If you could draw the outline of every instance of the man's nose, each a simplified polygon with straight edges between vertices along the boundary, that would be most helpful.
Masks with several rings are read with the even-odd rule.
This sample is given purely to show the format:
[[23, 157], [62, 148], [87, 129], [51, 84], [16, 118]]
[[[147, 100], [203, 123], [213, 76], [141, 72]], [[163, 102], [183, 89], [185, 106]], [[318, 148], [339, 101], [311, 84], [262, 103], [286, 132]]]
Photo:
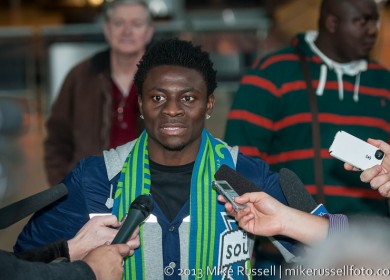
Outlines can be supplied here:
[[168, 100], [166, 103], [163, 113], [168, 115], [171, 116], [175, 116], [183, 114], [184, 110], [183, 110], [181, 102], [180, 102], [176, 100]]

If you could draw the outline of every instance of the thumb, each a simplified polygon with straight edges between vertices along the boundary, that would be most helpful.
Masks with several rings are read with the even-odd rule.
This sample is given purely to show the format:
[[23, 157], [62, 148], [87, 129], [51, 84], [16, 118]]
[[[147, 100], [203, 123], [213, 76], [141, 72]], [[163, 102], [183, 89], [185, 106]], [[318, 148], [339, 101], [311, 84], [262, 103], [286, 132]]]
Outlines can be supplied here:
[[117, 245], [112, 245], [110, 246], [114, 246], [116, 247], [119, 254], [123, 257], [125, 257], [129, 255], [130, 253], [130, 247], [128, 245], [124, 244], [115, 244]]
[[262, 199], [264, 197], [264, 193], [259, 191], [260, 192], [256, 192], [246, 193], [236, 198], [236, 202], [241, 203], [249, 203], [247, 202], [255, 203]]
[[369, 143], [373, 145], [382, 150], [385, 154], [389, 154], [390, 152], [390, 145], [387, 143], [381, 140], [369, 138], [367, 141]]

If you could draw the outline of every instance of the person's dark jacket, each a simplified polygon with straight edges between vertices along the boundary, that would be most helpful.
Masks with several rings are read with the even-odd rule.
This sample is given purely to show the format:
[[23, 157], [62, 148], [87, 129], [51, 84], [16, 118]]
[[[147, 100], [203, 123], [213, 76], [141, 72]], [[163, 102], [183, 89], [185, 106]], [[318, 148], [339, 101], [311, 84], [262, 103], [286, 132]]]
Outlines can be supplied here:
[[[110, 65], [110, 50], [97, 53], [97, 54], [75, 66], [67, 75], [58, 96], [52, 106], [50, 114], [46, 122], [46, 129], [47, 135], [44, 142], [44, 164], [49, 184], [52, 186], [60, 182], [76, 165], [79, 160], [88, 156], [100, 154], [109, 147], [112, 116], [112, 85]], [[133, 104], [132, 111], [137, 117], [139, 115], [138, 104]], [[137, 129], [138, 124], [134, 124], [134, 129]]]
[[67, 262], [56, 262], [46, 263], [54, 260], [58, 257], [66, 257], [69, 252], [63, 252], [66, 241], [61, 241], [42, 248], [31, 250], [22, 254], [14, 254], [0, 250], [0, 280], [34, 280], [38, 279], [53, 280], [95, 280], [96, 278], [94, 273], [87, 263], [83, 261], [76, 261], [71, 263]]

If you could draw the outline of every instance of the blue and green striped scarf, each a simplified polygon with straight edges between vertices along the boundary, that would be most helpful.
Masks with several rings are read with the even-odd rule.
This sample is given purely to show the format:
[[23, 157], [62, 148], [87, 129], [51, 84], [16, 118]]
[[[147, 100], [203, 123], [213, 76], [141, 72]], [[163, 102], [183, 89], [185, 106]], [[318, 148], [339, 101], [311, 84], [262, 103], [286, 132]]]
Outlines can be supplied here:
[[[223, 142], [212, 137], [208, 131], [203, 130], [200, 148], [195, 163], [192, 175], [190, 197], [190, 215], [189, 258], [188, 262], [189, 268], [203, 273], [217, 267], [221, 262], [221, 254], [220, 245], [222, 238], [222, 234], [226, 232], [226, 219], [220, 214], [225, 211], [223, 204], [217, 202], [217, 192], [210, 186], [215, 173], [223, 163], [235, 169], [232, 157], [228, 149]], [[126, 214], [132, 201], [141, 194], [150, 194], [151, 177], [149, 166], [147, 140], [149, 135], [144, 131], [138, 139], [134, 147], [130, 152], [123, 166], [115, 195], [115, 200], [113, 209], [113, 213], [121, 220]], [[141, 244], [140, 248], [136, 250], [133, 256], [126, 259], [124, 267], [124, 279], [145, 279], [144, 270], [143, 242], [142, 225], [140, 231], [140, 238]], [[249, 266], [249, 261], [244, 259], [243, 264], [247, 269]], [[209, 275], [208, 278], [217, 279], [216, 275]], [[229, 268], [237, 269], [237, 263]], [[235, 280], [239, 278], [238, 275], [233, 275]], [[237, 232], [236, 225], [234, 231]]]

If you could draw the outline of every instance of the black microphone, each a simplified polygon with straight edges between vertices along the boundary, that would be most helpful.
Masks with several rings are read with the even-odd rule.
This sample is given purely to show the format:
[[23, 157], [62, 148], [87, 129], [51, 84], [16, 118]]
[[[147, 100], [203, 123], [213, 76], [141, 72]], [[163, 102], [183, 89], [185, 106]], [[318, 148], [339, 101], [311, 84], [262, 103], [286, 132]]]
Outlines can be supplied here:
[[21, 220], [31, 214], [47, 206], [61, 198], [65, 196], [68, 192], [67, 187], [63, 184], [59, 184], [48, 189], [19, 201], [7, 206], [0, 209], [0, 229], [3, 229]]
[[111, 244], [117, 244], [126, 243], [138, 225], [140, 224], [149, 216], [153, 209], [153, 204], [152, 200], [149, 195], [140, 195], [131, 203], [130, 207], [125, 219], [120, 228], [117, 234]]
[[328, 212], [322, 204], [318, 205], [311, 195], [307, 190], [305, 186], [297, 175], [292, 171], [286, 168], [282, 168], [279, 172], [279, 180], [281, 187], [282, 191], [285, 196], [289, 206], [307, 213], [311, 213], [322, 216]]
[[246, 193], [251, 192], [258, 192], [262, 190], [253, 183], [244, 177], [235, 170], [224, 164], [220, 166], [220, 167], [217, 171], [214, 176], [216, 180], [226, 180], [240, 196]]

